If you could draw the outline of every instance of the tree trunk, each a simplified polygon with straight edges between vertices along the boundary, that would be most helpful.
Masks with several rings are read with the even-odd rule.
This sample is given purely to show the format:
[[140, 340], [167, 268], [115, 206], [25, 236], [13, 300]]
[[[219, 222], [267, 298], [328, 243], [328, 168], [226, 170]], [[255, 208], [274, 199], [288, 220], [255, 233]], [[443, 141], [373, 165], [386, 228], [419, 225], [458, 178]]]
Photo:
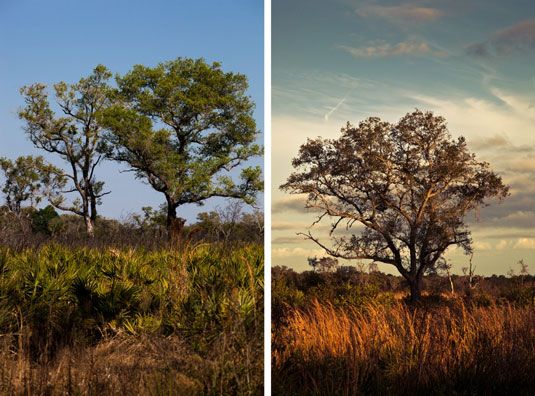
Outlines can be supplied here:
[[90, 216], [89, 215], [85, 215], [84, 218], [86, 229], [86, 231], [88, 238], [93, 238], [94, 236], [94, 225], [92, 220]]
[[169, 243], [173, 246], [178, 246], [181, 242], [182, 233], [185, 223], [185, 219], [178, 217], [177, 219], [176, 208], [174, 205], [168, 203], [167, 220], [166, 224], [168, 233], [168, 239]]
[[453, 281], [452, 276], [449, 272], [448, 270], [448, 277], [450, 285], [451, 293], [451, 294], [455, 294], [454, 285]]
[[95, 223], [97, 218], [97, 205], [96, 198], [92, 195], [91, 194], [90, 201], [90, 214], [92, 222]]
[[422, 281], [421, 277], [417, 276], [416, 277], [409, 279], [408, 280], [410, 287], [410, 302], [414, 303], [420, 301], [421, 297], [421, 285]]

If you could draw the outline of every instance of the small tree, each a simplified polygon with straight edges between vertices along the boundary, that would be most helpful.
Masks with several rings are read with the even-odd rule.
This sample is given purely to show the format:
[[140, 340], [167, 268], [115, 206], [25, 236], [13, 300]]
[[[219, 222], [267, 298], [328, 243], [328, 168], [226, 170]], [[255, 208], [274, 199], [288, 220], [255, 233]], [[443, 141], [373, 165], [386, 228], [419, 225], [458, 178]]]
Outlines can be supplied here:
[[[320, 219], [328, 215], [335, 219], [330, 234], [334, 244], [330, 247], [308, 232], [305, 236], [326, 250], [331, 256], [349, 259], [366, 259], [393, 265], [409, 283], [413, 302], [421, 297], [422, 278], [427, 269], [434, 266], [450, 245], [456, 245], [471, 253], [470, 233], [463, 219], [466, 213], [483, 205], [491, 197], [505, 198], [509, 192], [499, 176], [490, 170], [488, 163], [479, 161], [468, 149], [464, 138], [452, 139], [447, 129], [444, 118], [435, 116], [430, 112], [415, 111], [406, 115], [395, 125], [372, 116], [355, 127], [348, 123], [338, 140], [313, 139], [301, 146], [299, 153], [292, 163], [296, 170], [280, 188], [292, 194], [308, 194], [306, 207], [321, 209]], [[356, 222], [365, 227], [360, 234], [338, 237], [333, 233], [341, 223], [350, 229]]]
[[373, 261], [368, 264], [368, 272], [370, 273], [379, 272], [379, 268], [377, 262], [376, 262]]
[[29, 206], [33, 207], [40, 203], [43, 198], [47, 197], [53, 199], [57, 191], [65, 185], [65, 180], [60, 169], [46, 163], [41, 155], [37, 157], [29, 156], [22, 156], [13, 161], [6, 158], [0, 157], [0, 169], [3, 173], [4, 179], [2, 191], [4, 193], [6, 206], [13, 213], [20, 214], [24, 203], [28, 202]]
[[44, 208], [40, 209], [36, 211], [31, 214], [31, 225], [33, 233], [39, 233], [47, 235], [51, 235], [59, 229], [61, 224], [59, 215], [51, 205], [49, 205]]
[[241, 184], [235, 184], [231, 172], [250, 158], [261, 153], [261, 148], [254, 143], [258, 133], [252, 114], [254, 105], [246, 94], [247, 78], [240, 74], [223, 72], [218, 63], [208, 64], [202, 59], [195, 60], [179, 58], [173, 61], [162, 63], [153, 68], [137, 65], [125, 76], [117, 78], [118, 87], [117, 98], [121, 101], [104, 113], [103, 121], [109, 130], [106, 143], [101, 149], [110, 158], [128, 164], [138, 178], [145, 180], [156, 190], [165, 196], [167, 208], [167, 224], [170, 240], [176, 240], [180, 234], [185, 220], [177, 217], [178, 208], [186, 204], [200, 204], [212, 197], [227, 197], [240, 199], [253, 204], [257, 193], [262, 187], [260, 167], [248, 167], [241, 170]]
[[315, 271], [324, 272], [328, 272], [335, 271], [338, 265], [338, 260], [332, 257], [322, 257], [318, 259], [317, 257], [307, 259], [310, 266], [312, 266], [314, 273]]
[[208, 227], [216, 237], [216, 240], [220, 241], [226, 244], [230, 241], [233, 236], [237, 236], [242, 218], [243, 218], [243, 204], [238, 201], [230, 202], [225, 208], [217, 207], [212, 212], [198, 215], [198, 220], [203, 223], [203, 228], [207, 228], [206, 227], [210, 221], [211, 223]]
[[469, 262], [469, 266], [468, 267], [464, 267], [463, 266], [462, 271], [465, 277], [467, 277], [467, 281], [468, 285], [467, 294], [469, 297], [472, 295], [472, 291], [476, 288], [479, 283], [479, 281], [480, 277], [475, 275], [476, 266], [474, 265], [473, 264], [473, 253], [470, 254]]
[[165, 213], [164, 208], [155, 209], [150, 206], [146, 206], [141, 208], [142, 213], [140, 214], [136, 213], [132, 214], [130, 218], [133, 223], [133, 225], [143, 233], [150, 231], [154, 232], [155, 235], [162, 236], [162, 229], [165, 225]]
[[64, 171], [60, 174], [73, 184], [64, 193], [75, 193], [79, 196], [70, 205], [65, 203], [64, 195], [58, 194], [50, 201], [52, 205], [61, 210], [72, 212], [84, 218], [88, 237], [93, 237], [94, 222], [97, 218], [97, 207], [101, 202], [101, 198], [108, 193], [103, 191], [103, 182], [96, 180], [95, 171], [101, 159], [96, 149], [101, 137], [101, 128], [97, 121], [97, 113], [109, 105], [107, 81], [112, 75], [104, 66], [98, 65], [89, 77], [81, 79], [78, 83], [70, 85], [63, 82], [54, 85], [55, 98], [61, 114], [56, 114], [50, 104], [45, 85], [38, 83], [21, 88], [21, 93], [25, 99], [25, 107], [19, 111], [19, 117], [26, 122], [25, 131], [35, 146], [48, 152], [58, 155], [69, 164], [69, 171]]
[[524, 282], [525, 277], [529, 275], [529, 269], [527, 263], [525, 263], [523, 259], [522, 259], [518, 261], [518, 263], [520, 267], [519, 275], [521, 276], [521, 282], [523, 286]]
[[454, 282], [453, 281], [452, 274], [451, 272], [452, 266], [451, 262], [449, 262], [444, 258], [441, 257], [438, 261], [437, 259], [436, 267], [437, 271], [442, 273], [445, 274], [449, 281], [451, 294], [455, 294]]

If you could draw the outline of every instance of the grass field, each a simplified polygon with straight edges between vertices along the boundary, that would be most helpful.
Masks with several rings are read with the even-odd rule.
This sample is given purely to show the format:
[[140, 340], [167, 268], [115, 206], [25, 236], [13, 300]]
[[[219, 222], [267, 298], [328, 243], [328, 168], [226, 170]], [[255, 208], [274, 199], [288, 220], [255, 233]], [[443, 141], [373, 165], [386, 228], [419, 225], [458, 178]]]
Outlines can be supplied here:
[[526, 395], [535, 393], [535, 311], [533, 306], [493, 305], [486, 307], [471, 306], [458, 299], [453, 298], [436, 303], [412, 307], [400, 302], [389, 304], [365, 304], [358, 308], [338, 308], [326, 303], [312, 302], [307, 309], [291, 309], [281, 326], [275, 328], [273, 336], [273, 383], [274, 395], [460, 395]]
[[255, 244], [233, 248], [215, 244], [206, 244], [175, 251], [166, 250], [69, 248], [53, 244], [37, 248], [15, 251], [6, 248], [0, 249], [0, 394], [50, 395], [63, 394], [140, 394], [144, 395], [177, 394], [259, 394], [263, 386], [263, 350], [263, 247]]

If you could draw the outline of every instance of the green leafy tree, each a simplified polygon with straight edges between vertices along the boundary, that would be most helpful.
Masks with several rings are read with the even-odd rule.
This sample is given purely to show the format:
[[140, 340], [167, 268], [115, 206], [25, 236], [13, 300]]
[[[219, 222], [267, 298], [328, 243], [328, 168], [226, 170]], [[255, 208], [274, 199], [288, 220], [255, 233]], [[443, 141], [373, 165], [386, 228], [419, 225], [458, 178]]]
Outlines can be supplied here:
[[60, 169], [45, 162], [42, 156], [22, 156], [13, 161], [6, 158], [0, 157], [0, 169], [3, 173], [4, 179], [2, 190], [5, 197], [5, 203], [8, 209], [13, 213], [20, 214], [24, 203], [28, 202], [29, 206], [32, 207], [39, 204], [44, 197], [54, 200], [58, 190], [64, 187], [66, 181]]
[[[89, 237], [93, 236], [94, 223], [97, 218], [97, 207], [101, 202], [101, 198], [108, 193], [103, 191], [104, 182], [96, 180], [95, 171], [102, 157], [96, 150], [101, 138], [102, 129], [97, 120], [97, 114], [110, 104], [108, 82], [111, 74], [104, 66], [98, 65], [89, 77], [80, 79], [78, 83], [68, 84], [61, 82], [54, 85], [55, 101], [59, 112], [53, 110], [44, 84], [38, 83], [23, 87], [21, 93], [25, 99], [25, 107], [19, 111], [19, 117], [26, 122], [25, 131], [34, 145], [50, 153], [58, 155], [68, 163], [68, 171], [61, 172], [63, 176], [70, 181], [70, 187], [51, 200], [51, 204], [61, 210], [72, 212], [84, 218], [87, 233]], [[66, 193], [76, 193], [78, 197], [70, 203], [66, 203], [65, 198]]]
[[[166, 221], [170, 239], [174, 240], [179, 237], [185, 220], [177, 216], [177, 209], [184, 204], [202, 204], [211, 197], [232, 197], [253, 204], [257, 192], [262, 189], [261, 172], [260, 167], [242, 167], [243, 163], [252, 157], [261, 154], [261, 148], [255, 142], [258, 133], [252, 115], [254, 104], [246, 94], [248, 85], [245, 75], [223, 71], [218, 63], [207, 64], [203, 59], [179, 59], [162, 63], [153, 68], [137, 65], [126, 75], [117, 77], [118, 89], [116, 93], [117, 103], [103, 113], [102, 122], [109, 130], [102, 150], [109, 158], [128, 164], [138, 178], [145, 180], [156, 190], [165, 196], [167, 215]], [[241, 182], [235, 182], [232, 171], [241, 168]]]
[[154, 209], [154, 208], [150, 206], [146, 206], [141, 208], [142, 213], [135, 213], [130, 216], [131, 224], [137, 229], [143, 233], [151, 231], [160, 236], [165, 228], [166, 218], [166, 213], [165, 208]]
[[36, 211], [31, 214], [31, 225], [33, 233], [40, 233], [48, 235], [52, 235], [54, 231], [58, 229], [60, 225], [60, 218], [58, 214], [55, 210], [53, 206], [49, 205], [45, 207]]
[[[305, 236], [326, 250], [331, 256], [349, 259], [366, 259], [393, 265], [410, 284], [412, 300], [419, 300], [421, 293], [422, 277], [428, 269], [435, 266], [448, 247], [456, 245], [471, 253], [471, 236], [463, 218], [466, 213], [483, 205], [492, 197], [505, 198], [509, 193], [499, 176], [490, 170], [488, 163], [479, 161], [468, 149], [465, 138], [451, 139], [444, 118], [417, 110], [406, 115], [395, 125], [375, 117], [368, 118], [355, 127], [348, 123], [338, 140], [313, 139], [301, 146], [299, 153], [292, 163], [296, 170], [280, 188], [294, 194], [307, 194], [307, 207], [321, 210], [320, 219], [326, 216], [334, 218], [330, 235], [334, 242], [330, 247], [308, 232]], [[343, 223], [350, 229], [358, 223], [364, 231], [351, 235], [338, 237], [334, 232]]]

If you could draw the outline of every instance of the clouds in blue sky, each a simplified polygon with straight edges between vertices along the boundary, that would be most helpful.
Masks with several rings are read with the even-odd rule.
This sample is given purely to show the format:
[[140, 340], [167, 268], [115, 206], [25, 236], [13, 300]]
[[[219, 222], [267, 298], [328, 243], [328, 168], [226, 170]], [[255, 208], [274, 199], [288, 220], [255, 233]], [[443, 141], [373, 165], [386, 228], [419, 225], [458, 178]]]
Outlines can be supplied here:
[[495, 56], [502, 56], [511, 55], [517, 53], [523, 53], [535, 51], [535, 19], [527, 19], [519, 22], [513, 25], [500, 30], [491, 35], [487, 41], [471, 44], [466, 49], [467, 53], [474, 56], [484, 58], [489, 58]]
[[388, 43], [382, 40], [369, 43], [367, 46], [359, 47], [353, 47], [345, 45], [338, 45], [338, 48], [350, 54], [356, 58], [367, 58], [384, 57], [410, 55], [425, 55], [446, 56], [447, 52], [432, 49], [428, 43], [424, 41], [418, 41], [414, 40], [404, 41], [393, 44]]
[[445, 12], [437, 8], [426, 6], [421, 6], [414, 3], [403, 3], [405, 4], [391, 5], [368, 4], [356, 8], [355, 13], [364, 18], [371, 17], [375, 17], [398, 22], [409, 23], [421, 23], [433, 21], [443, 16]]

